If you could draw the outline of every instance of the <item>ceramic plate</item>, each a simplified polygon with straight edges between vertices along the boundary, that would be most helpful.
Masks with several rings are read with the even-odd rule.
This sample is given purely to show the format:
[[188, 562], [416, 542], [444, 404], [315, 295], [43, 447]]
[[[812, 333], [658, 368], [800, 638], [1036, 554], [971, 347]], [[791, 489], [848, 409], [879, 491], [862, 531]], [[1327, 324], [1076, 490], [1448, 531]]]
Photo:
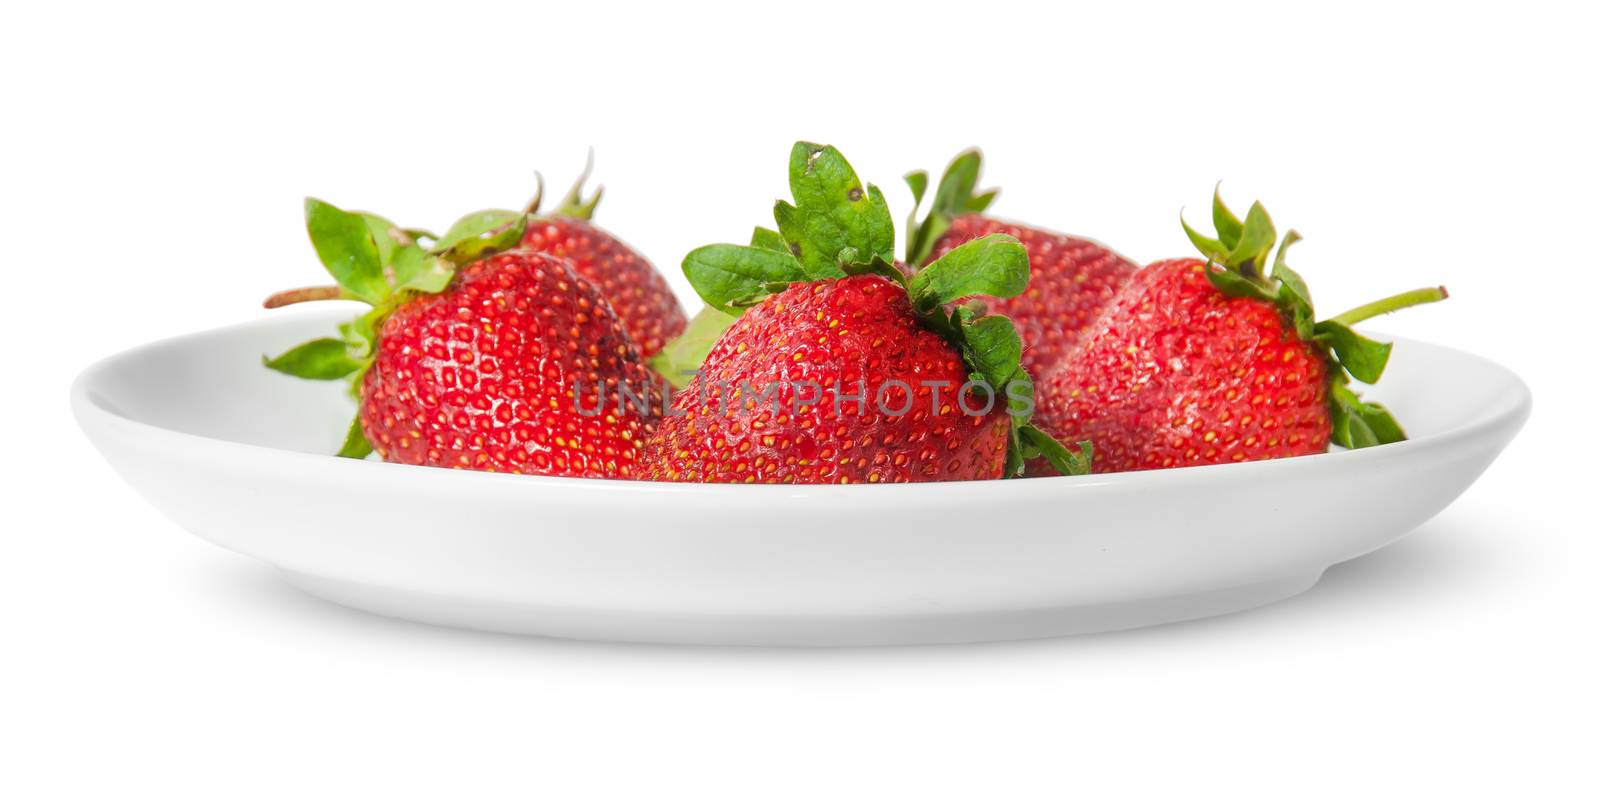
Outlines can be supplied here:
[[578, 638], [723, 644], [850, 645], [1001, 640], [1120, 629], [1219, 614], [1280, 600], [1310, 588], [1326, 568], [1383, 546], [1436, 515], [1477, 478], [1522, 426], [1530, 411], [1530, 392], [1514, 373], [1459, 350], [1401, 339], [1375, 396], [1394, 411], [1413, 437], [1405, 443], [1284, 460], [1071, 478], [849, 487], [701, 485], [525, 477], [332, 458], [354, 407], [337, 384], [311, 384], [263, 369], [260, 356], [329, 332], [345, 310], [316, 310], [177, 338], [115, 355], [82, 372], [70, 396], [83, 430], [118, 472], [156, 507], [199, 537], [278, 566], [289, 581], [322, 598], [380, 614], [478, 629]]

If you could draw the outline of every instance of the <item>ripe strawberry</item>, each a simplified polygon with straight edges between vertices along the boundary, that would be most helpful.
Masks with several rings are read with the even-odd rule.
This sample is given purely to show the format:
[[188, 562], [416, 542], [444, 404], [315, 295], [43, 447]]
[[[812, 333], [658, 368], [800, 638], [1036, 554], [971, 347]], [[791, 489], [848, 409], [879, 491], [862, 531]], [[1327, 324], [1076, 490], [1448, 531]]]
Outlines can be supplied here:
[[[659, 417], [660, 393], [613, 310], [595, 286], [565, 262], [549, 254], [513, 247], [526, 232], [527, 216], [487, 232], [445, 237], [428, 252], [415, 243], [420, 233], [403, 231], [375, 216], [347, 212], [315, 200], [307, 200], [308, 229], [319, 255], [339, 286], [290, 291], [268, 300], [268, 306], [333, 297], [363, 300], [374, 309], [340, 327], [341, 338], [316, 339], [265, 362], [271, 368], [307, 379], [348, 379], [361, 404], [339, 455], [360, 458], [375, 449], [383, 459], [400, 463], [532, 474], [612, 478], [631, 478], [641, 442]], [[603, 394], [602, 384], [616, 392], [621, 382], [641, 395], [642, 403]]]
[[440, 241], [448, 242], [507, 224], [527, 215], [527, 227], [520, 244], [525, 249], [549, 253], [568, 262], [578, 274], [590, 280], [604, 295], [645, 358], [656, 355], [666, 343], [685, 331], [687, 317], [663, 276], [648, 260], [611, 234], [592, 223], [592, 217], [604, 190], [598, 188], [587, 200], [580, 193], [590, 170], [588, 166], [553, 213], [538, 214], [543, 186], [523, 212], [500, 209], [478, 211], [458, 220]]
[[[667, 480], [828, 483], [993, 479], [1002, 476], [1007, 452], [1011, 417], [1002, 406], [991, 407], [984, 415], [966, 416], [954, 398], [968, 376], [960, 354], [946, 339], [921, 324], [900, 284], [878, 275], [854, 275], [839, 279], [798, 283], [750, 308], [716, 343], [702, 366], [702, 375], [677, 394], [673, 404], [689, 415], [667, 418], [647, 449], [646, 477]], [[778, 405], [753, 404], [722, 418], [717, 411], [761, 397], [768, 381], [809, 381], [818, 387], [780, 383], [772, 392]], [[874, 402], [880, 389], [890, 412], [910, 406], [899, 418], [879, 413]], [[900, 380], [907, 386], [883, 388], [887, 380]], [[838, 396], [863, 396], [863, 401], [841, 401]], [[982, 401], [968, 405], [977, 412]]]
[[1020, 366], [1020, 340], [1005, 317], [978, 317], [968, 308], [945, 309], [952, 300], [980, 294], [1010, 296], [1027, 284], [1027, 254], [1016, 240], [1000, 234], [968, 242], [907, 280], [892, 263], [893, 225], [880, 190], [863, 184], [836, 149], [802, 142], [791, 153], [790, 180], [796, 203], [779, 202], [775, 212], [781, 233], [759, 230], [752, 246], [714, 245], [693, 250], [684, 261], [685, 274], [710, 306], [739, 316], [712, 344], [697, 374], [679, 393], [646, 448], [641, 478], [675, 481], [795, 483], [841, 483], [992, 479], [1018, 473], [1026, 457], [1046, 456], [1067, 474], [1087, 472], [1088, 453], [1073, 454], [1027, 423], [1027, 413], [1014, 412], [1008, 399], [1032, 396], [1031, 384]]
[[[914, 266], [936, 259], [960, 244], [977, 237], [1003, 232], [1020, 240], [1028, 252], [1031, 270], [1030, 285], [1025, 292], [1012, 298], [979, 297], [991, 313], [1011, 317], [1024, 341], [1024, 365], [1041, 377], [1055, 367], [1137, 270], [1136, 264], [1094, 241], [988, 217], [982, 214], [998, 192], [991, 190], [974, 194], [981, 166], [981, 154], [974, 148], [955, 158], [940, 179], [927, 220], [920, 223], [911, 218], [906, 259]], [[927, 174], [915, 171], [906, 177], [919, 204], [927, 186]]]
[[[593, 224], [591, 219], [602, 193], [598, 188], [590, 199], [582, 199], [579, 192], [588, 173], [588, 167], [553, 215], [533, 215], [521, 244], [524, 248], [549, 253], [567, 261], [577, 273], [593, 282], [610, 302], [622, 324], [647, 358], [657, 354], [665, 344], [683, 332], [687, 323], [686, 315], [663, 276], [649, 261], [614, 236]], [[533, 208], [524, 212], [535, 213], [537, 198]]]
[[1361, 401], [1348, 386], [1350, 377], [1374, 383], [1385, 367], [1391, 347], [1356, 334], [1349, 325], [1388, 311], [1445, 298], [1443, 287], [1410, 291], [1320, 322], [1315, 320], [1308, 290], [1302, 278], [1283, 263], [1284, 251], [1300, 237], [1289, 231], [1267, 277], [1265, 263], [1277, 235], [1265, 210], [1256, 202], [1241, 223], [1217, 197], [1213, 209], [1219, 239], [1206, 238], [1183, 226], [1207, 259], [1172, 259], [1140, 269], [1074, 351], [1040, 385], [1039, 426], [1059, 438], [1093, 440], [1097, 470], [1111, 472], [1289, 457], [1326, 451], [1329, 442], [1352, 448], [1403, 440], [1404, 432], [1383, 406]]
[[611, 304], [623, 326], [638, 345], [644, 357], [654, 356], [668, 342], [683, 332], [687, 323], [686, 315], [663, 276], [644, 258], [610, 234], [581, 217], [566, 215], [539, 216], [530, 223], [521, 244], [523, 248], [548, 253], [566, 260], [577, 273], [592, 282]]

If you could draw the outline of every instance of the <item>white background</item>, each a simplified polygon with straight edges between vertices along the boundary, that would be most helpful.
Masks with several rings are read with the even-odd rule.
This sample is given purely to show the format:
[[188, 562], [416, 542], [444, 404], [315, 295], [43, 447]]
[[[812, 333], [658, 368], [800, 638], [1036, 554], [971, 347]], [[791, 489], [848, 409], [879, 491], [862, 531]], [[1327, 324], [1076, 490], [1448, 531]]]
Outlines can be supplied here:
[[[1597, 545], [1594, 499], [1596, 222], [1600, 218], [1595, 19], [1543, 4], [1327, 4], [1322, 9], [1204, 3], [1046, 10], [982, 3], [876, 12], [865, 3], [602, 8], [592, 3], [342, 7], [284, 1], [249, 5], [35, 5], [7, 10], [1, 53], [4, 261], [0, 563], [6, 639], [0, 654], [0, 783], [615, 783], [1254, 782], [1596, 782]], [[156, 338], [252, 318], [264, 292], [322, 280], [299, 221], [305, 194], [435, 227], [472, 208], [520, 205], [539, 168], [559, 191], [594, 145], [607, 195], [598, 219], [671, 271], [693, 245], [744, 238], [783, 192], [786, 149], [798, 137], [837, 144], [902, 212], [910, 203], [898, 175], [982, 144], [1002, 215], [1100, 238], [1141, 261], [1186, 253], [1177, 210], [1203, 208], [1217, 179], [1241, 209], [1256, 197], [1307, 238], [1293, 254], [1325, 308], [1338, 309], [1404, 288], [1447, 282], [1452, 301], [1391, 317], [1374, 328], [1469, 348], [1519, 370], [1536, 393], [1531, 424], [1482, 480], [1439, 518], [1391, 548], [1337, 568], [1301, 598], [1238, 616], [1119, 634], [997, 646], [861, 651], [747, 651], [585, 644], [456, 632], [364, 616], [296, 595], [263, 566], [203, 543], [162, 519], [108, 471], [70, 421], [65, 396], [73, 373], [96, 357]]]

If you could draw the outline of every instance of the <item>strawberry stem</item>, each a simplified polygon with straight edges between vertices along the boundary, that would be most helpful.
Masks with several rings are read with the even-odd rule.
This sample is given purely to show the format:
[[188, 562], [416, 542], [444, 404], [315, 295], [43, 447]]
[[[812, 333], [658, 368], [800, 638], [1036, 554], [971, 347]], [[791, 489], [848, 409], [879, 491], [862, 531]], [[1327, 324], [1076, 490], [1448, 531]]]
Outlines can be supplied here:
[[339, 286], [328, 285], [307, 287], [282, 291], [269, 296], [263, 303], [264, 308], [272, 309], [303, 302], [343, 299], [356, 299], [343, 291]]
[[527, 204], [522, 212], [528, 215], [536, 214], [541, 204], [545, 188], [545, 184], [541, 173], [535, 171], [536, 185], [536, 190], [533, 196]]
[[582, 190], [593, 169], [594, 161], [594, 149], [590, 147], [584, 168], [571, 188], [556, 209], [557, 214], [590, 221], [603, 192], [603, 187], [597, 187], [591, 197], [585, 199], [582, 195]]
[[1448, 298], [1448, 291], [1442, 286], [1412, 290], [1388, 297], [1354, 308], [1333, 317], [1330, 321], [1350, 326], [1370, 318], [1413, 306], [1440, 301]]

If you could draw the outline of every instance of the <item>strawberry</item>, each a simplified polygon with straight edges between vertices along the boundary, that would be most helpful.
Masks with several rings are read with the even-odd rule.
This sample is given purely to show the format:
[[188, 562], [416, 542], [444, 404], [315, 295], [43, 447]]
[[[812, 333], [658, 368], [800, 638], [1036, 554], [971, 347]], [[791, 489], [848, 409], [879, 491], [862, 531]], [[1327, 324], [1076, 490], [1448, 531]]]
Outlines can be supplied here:
[[1097, 470], [1110, 472], [1278, 458], [1324, 452], [1331, 443], [1356, 448], [1404, 440], [1404, 431], [1380, 404], [1362, 401], [1349, 387], [1350, 378], [1375, 383], [1387, 364], [1391, 346], [1360, 336], [1349, 326], [1374, 315], [1447, 297], [1443, 287], [1414, 290], [1317, 322], [1306, 282], [1284, 263], [1284, 251], [1300, 238], [1293, 230], [1286, 234], [1268, 275], [1265, 262], [1277, 240], [1276, 229], [1258, 201], [1240, 222], [1217, 195], [1212, 208], [1218, 238], [1203, 237], [1184, 224], [1184, 229], [1207, 259], [1171, 259], [1140, 269], [1070, 355], [1040, 385], [1039, 426], [1061, 439], [1093, 440]]
[[[592, 217], [604, 189], [598, 188], [587, 200], [581, 197], [582, 187], [592, 167], [592, 154], [583, 172], [553, 214], [533, 216], [521, 242], [522, 247], [555, 255], [567, 261], [577, 273], [593, 282], [610, 302], [623, 326], [640, 347], [642, 356], [648, 358], [658, 353], [664, 345], [683, 332], [687, 322], [686, 315], [665, 279], [649, 261], [614, 236], [592, 223]], [[526, 213], [536, 213], [537, 196], [531, 209]]]
[[1021, 344], [1009, 320], [945, 304], [974, 295], [1013, 296], [1026, 288], [1027, 253], [1016, 239], [997, 234], [965, 243], [908, 279], [893, 264], [893, 224], [881, 191], [863, 183], [835, 148], [802, 142], [792, 149], [789, 176], [795, 203], [779, 202], [775, 210], [779, 231], [758, 230], [750, 246], [714, 245], [692, 250], [683, 263], [685, 274], [709, 306], [737, 317], [721, 336], [707, 330], [710, 347], [698, 372], [680, 391], [645, 449], [641, 478], [674, 481], [794, 483], [841, 483], [993, 479], [1018, 473], [1027, 457], [1043, 456], [1067, 474], [1087, 472], [1088, 452], [1070, 452], [1027, 423], [1033, 389], [1020, 364]]
[[[403, 230], [376, 216], [347, 212], [316, 200], [306, 200], [308, 231], [320, 258], [339, 285], [290, 291], [268, 299], [268, 307], [315, 299], [340, 298], [366, 301], [373, 309], [340, 327], [340, 337], [312, 340], [264, 362], [270, 368], [307, 379], [346, 379], [359, 397], [358, 414], [338, 455], [359, 458], [375, 450], [385, 460], [401, 463], [532, 474], [612, 478], [632, 477], [639, 447], [659, 416], [661, 395], [617, 315], [599, 290], [559, 257], [515, 246], [528, 230], [528, 214], [499, 227], [486, 215], [459, 225], [426, 250], [418, 243], [425, 233]], [[616, 392], [624, 384], [640, 398], [607, 397], [606, 386]]]
[[[750, 308], [715, 344], [702, 367], [702, 375], [676, 395], [674, 406], [688, 416], [667, 418], [647, 449], [646, 477], [668, 480], [828, 483], [993, 479], [1001, 476], [1007, 456], [1010, 416], [1002, 407], [993, 407], [979, 417], [960, 414], [954, 396], [967, 378], [961, 355], [948, 341], [919, 322], [901, 285], [880, 275], [852, 275], [844, 278], [798, 283]], [[775, 407], [758, 402], [721, 417], [716, 411], [762, 397], [767, 381], [788, 382], [765, 394], [776, 398]], [[881, 390], [889, 412], [909, 408], [902, 416], [876, 415], [872, 393]], [[887, 380], [903, 381], [906, 387], [882, 387]]]
[[578, 274], [593, 282], [611, 304], [623, 326], [639, 346], [643, 357], [654, 356], [668, 342], [683, 332], [687, 322], [685, 313], [662, 275], [643, 257], [616, 238], [587, 220], [586, 216], [560, 214], [540, 217], [530, 222], [521, 244], [523, 248], [548, 253], [566, 260]]
[[[956, 157], [946, 169], [936, 189], [927, 219], [918, 223], [914, 212], [908, 223], [907, 261], [914, 267], [941, 256], [967, 240], [999, 232], [1019, 239], [1027, 250], [1032, 273], [1028, 290], [1012, 298], [978, 297], [990, 312], [1011, 317], [1024, 341], [1023, 365], [1042, 377], [1053, 368], [1108, 305], [1137, 269], [1133, 262], [1091, 240], [988, 217], [982, 214], [997, 194], [996, 189], [974, 194], [981, 167], [981, 153], [974, 148]], [[928, 176], [922, 171], [905, 176], [919, 205], [926, 189]]]
[[553, 213], [538, 214], [542, 187], [524, 211], [483, 210], [461, 219], [457, 225], [471, 229], [514, 222], [520, 215], [528, 215], [526, 232], [521, 240], [522, 248], [549, 253], [568, 262], [578, 274], [590, 280], [608, 300], [630, 336], [638, 343], [643, 358], [657, 354], [665, 344], [683, 332], [688, 319], [665, 279], [648, 260], [613, 235], [592, 223], [592, 217], [604, 190], [598, 188], [587, 200], [580, 195], [592, 165], [592, 158], [579, 178]]

